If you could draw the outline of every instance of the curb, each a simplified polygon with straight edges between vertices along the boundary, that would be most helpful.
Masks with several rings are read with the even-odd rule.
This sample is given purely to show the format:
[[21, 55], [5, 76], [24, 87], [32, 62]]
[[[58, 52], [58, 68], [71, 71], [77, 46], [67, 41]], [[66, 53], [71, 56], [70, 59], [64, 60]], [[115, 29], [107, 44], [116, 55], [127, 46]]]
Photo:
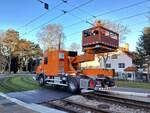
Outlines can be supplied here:
[[32, 110], [40, 113], [66, 113], [66, 112], [51, 108], [49, 108], [45, 106], [40, 105], [32, 103], [29, 103], [29, 104], [19, 100], [15, 98], [12, 98], [3, 93], [0, 93], [0, 97], [1, 96], [19, 105]]
[[137, 96], [146, 97], [150, 98], [150, 93], [142, 93], [132, 92], [118, 91], [107, 90], [107, 92], [109, 92], [115, 94], [127, 95], [132, 96]]

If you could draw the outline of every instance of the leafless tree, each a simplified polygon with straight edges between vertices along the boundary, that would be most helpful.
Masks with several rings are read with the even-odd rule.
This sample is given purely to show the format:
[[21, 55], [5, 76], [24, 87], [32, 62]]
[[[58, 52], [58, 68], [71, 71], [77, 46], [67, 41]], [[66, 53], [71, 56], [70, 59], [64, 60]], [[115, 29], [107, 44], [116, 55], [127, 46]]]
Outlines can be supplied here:
[[80, 51], [81, 47], [80, 48], [80, 44], [74, 42], [72, 43], [71, 44], [69, 48], [70, 51]]
[[42, 28], [40, 32], [37, 33], [38, 40], [40, 44], [41, 44], [44, 49], [45, 51], [45, 49], [49, 49], [52, 50], [50, 49], [58, 50], [63, 48], [64, 46], [64, 41], [65, 37], [64, 35], [62, 26], [58, 24], [50, 24]]
[[119, 33], [119, 38], [120, 36], [119, 40], [121, 44], [122, 43], [126, 40], [126, 36], [130, 31], [127, 26], [122, 25], [122, 24], [111, 21], [104, 21], [106, 20], [102, 21], [102, 23], [104, 26], [105, 27], [115, 32]]
[[[107, 68], [106, 65], [109, 55], [109, 53], [98, 53], [100, 54], [96, 54], [96, 56], [98, 59], [99, 64], [102, 64], [100, 63], [103, 62], [105, 70]], [[102, 65], [100, 65], [100, 66], [101, 66]]]

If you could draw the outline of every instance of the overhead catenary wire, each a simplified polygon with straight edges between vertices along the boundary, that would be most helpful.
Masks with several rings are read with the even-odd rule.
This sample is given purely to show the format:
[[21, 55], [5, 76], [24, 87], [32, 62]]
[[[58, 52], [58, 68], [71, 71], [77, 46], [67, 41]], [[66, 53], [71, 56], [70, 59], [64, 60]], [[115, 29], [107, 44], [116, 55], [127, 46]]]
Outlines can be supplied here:
[[[86, 11], [82, 9], [78, 8], [78, 11], [85, 13], [86, 13], [91, 16], [91, 17], [96, 18], [96, 16], [87, 11]], [[70, 5], [67, 1], [67, 5], [73, 7], [74, 7], [71, 3]], [[64, 0], [60, 0], [62, 1]], [[93, 1], [94, 1], [95, 0], [93, 0]]]
[[[60, 9], [56, 8], [58, 10], [64, 13], [68, 13], [70, 15], [84, 22], [88, 23], [88, 24], [93, 25], [94, 24], [88, 21], [88, 20], [85, 20], [78, 16], [76, 16], [77, 15], [71, 14], [71, 13], [68, 13], [68, 11], [65, 10], [60, 10]], [[86, 11], [84, 11], [78, 8], [78, 10], [82, 11], [82, 12], [86, 12]], [[96, 16], [93, 15], [91, 15], [93, 18], [96, 18]], [[75, 7], [69, 4], [69, 6], [71, 6], [71, 7]], [[64, 0], [61, 0], [61, 1], [64, 1]], [[89, 1], [86, 4], [89, 3]], [[70, 10], [69, 12], [71, 12]], [[94, 1], [94, 0], [91, 0]], [[91, 1], [90, 1], [91, 2]], [[88, 13], [89, 14], [89, 13]]]
[[[142, 12], [137, 14], [124, 17], [114, 20], [114, 22], [116, 22], [130, 19], [136, 17], [149, 13], [149, 11], [144, 11], [146, 12]], [[65, 36], [70, 36], [81, 33], [83, 31], [79, 30], [81, 31], [78, 31], [71, 33]], [[134, 23], [134, 25], [135, 25], [135, 24]]]
[[[140, 5], [147, 2], [150, 2], [150, 0], [142, 0], [144, 1], [137, 2], [133, 4], [128, 5], [120, 8], [118, 8], [104, 12], [105, 13], [101, 13], [97, 15], [96, 16], [95, 14], [96, 18], [102, 16], [110, 14], [116, 12], [126, 9], [137, 6], [138, 5]], [[64, 27], [64, 28], [68, 28], [79, 24], [83, 22], [84, 21], [80, 21], [76, 22], [72, 24], [65, 26]], [[91, 18], [86, 19], [89, 20], [94, 19], [90, 17]]]
[[[122, 8], [119, 8], [119, 9], [125, 9], [128, 8], [132, 6], [133, 7], [134, 5], [137, 5], [141, 3], [143, 3], [150, 0], [145, 0], [143, 2], [139, 2], [134, 4], [132, 4]], [[79, 6], [82, 6], [83, 4], [81, 4], [81, 5], [77, 6], [70, 10], [70, 11], [62, 11], [64, 14], [61, 15], [63, 15], [69, 12], [72, 12], [74, 10], [79, 8]], [[37, 29], [40, 27], [41, 27], [41, 26], [39, 26], [31, 30], [31, 31], [24, 33], [25, 36], [27, 34]], [[88, 3], [92, 1], [88, 1], [84, 3], [86, 5]], [[74, 23], [74, 26], [75, 24], [80, 24], [78, 22]], [[76, 17], [81, 20], [81, 18], [78, 17]], [[57, 17], [60, 17], [60, 16], [57, 16], [55, 19], [56, 19]], [[82, 22], [85, 21], [82, 19]], [[51, 20], [46, 23], [49, 23]], [[76, 16], [71, 14], [73, 16]], [[87, 20], [86, 22], [88, 22]], [[110, 13], [110, 10], [109, 13]], [[81, 23], [81, 21], [80, 22]], [[42, 26], [44, 26], [42, 25]], [[93, 1], [93, 0], [92, 0]], [[108, 14], [108, 13], [107, 14]], [[53, 20], [53, 19], [52, 19]], [[73, 24], [72, 24], [73, 25]]]
[[36, 30], [37, 29], [41, 28], [41, 26], [42, 28], [44, 24], [45, 25], [52, 21], [53, 21], [59, 18], [67, 13], [69, 13], [75, 10], [88, 4], [92, 2], [93, 1], [95, 0], [89, 0], [85, 2], [77, 6], [76, 6], [70, 10], [69, 11], [65, 11], [65, 13], [62, 9], [62, 14], [59, 15], [50, 20], [49, 20], [43, 24], [37, 27], [36, 27], [29, 31], [22, 34], [21, 36], [27, 35], [28, 34]]
[[117, 12], [121, 10], [122, 10], [133, 7], [139, 5], [140, 5], [146, 2], [150, 2], [150, 0], [145, 0], [143, 1], [137, 2], [133, 4], [131, 4], [127, 6], [115, 9], [102, 13], [98, 15], [96, 15], [97, 17], [101, 16], [115, 12]]
[[25, 24], [18, 28], [18, 30], [19, 30], [25, 27], [34, 22], [40, 18], [47, 14], [51, 11], [52, 11], [56, 8], [63, 4], [65, 2], [60, 2], [62, 3], [59, 3], [50, 10], [47, 11], [34, 18]]
[[69, 13], [69, 16], [70, 14], [73, 18], [74, 17], [78, 19], [91, 25], [94, 26], [94, 24], [87, 20], [82, 19], [82, 18], [73, 14]]
[[[91, 25], [92, 25], [94, 24], [90, 22], [90, 21], [82, 19], [82, 18], [73, 14], [70, 13], [68, 14], [78, 19]], [[96, 18], [96, 16], [91, 14], [90, 13], [83, 10], [79, 8], [78, 9], [79, 11], [84, 12], [85, 12], [93, 18]], [[67, 1], [67, 5], [73, 7], [74, 7], [74, 6], [70, 4], [69, 5]], [[86, 4], [90, 2], [93, 2], [94, 0], [90, 1], [89, 0]], [[61, 1], [62, 1], [63, 0], [61, 0]], [[58, 8], [58, 10], [59, 10], [59, 9]]]
[[43, 24], [36, 27], [27, 32], [24, 33], [20, 36], [23, 36], [28, 34], [36, 30], [37, 29], [38, 29], [50, 22], [55, 20], [59, 18], [65, 14], [63, 13], [53, 18], [45, 23], [43, 23]]
[[88, 0], [88, 1], [79, 5], [75, 7], [68, 11], [71, 12], [75, 10], [88, 4], [92, 2], [93, 1], [95, 0]]
[[133, 15], [125, 17], [123, 17], [119, 19], [113, 20], [116, 21], [120, 21], [130, 19], [134, 17], [140, 16], [146, 14], [146, 13], [150, 13], [150, 11], [146, 11]]

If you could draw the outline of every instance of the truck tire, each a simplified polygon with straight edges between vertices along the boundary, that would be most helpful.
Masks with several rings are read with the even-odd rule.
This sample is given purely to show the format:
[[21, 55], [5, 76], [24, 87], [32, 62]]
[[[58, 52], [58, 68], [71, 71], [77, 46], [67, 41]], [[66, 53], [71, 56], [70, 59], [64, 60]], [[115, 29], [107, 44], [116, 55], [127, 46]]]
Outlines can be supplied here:
[[69, 92], [73, 93], [74, 94], [79, 93], [80, 92], [79, 87], [79, 85], [76, 79], [72, 77], [68, 79], [68, 88]]
[[44, 76], [42, 75], [40, 75], [38, 79], [39, 84], [40, 86], [44, 86], [45, 84]]

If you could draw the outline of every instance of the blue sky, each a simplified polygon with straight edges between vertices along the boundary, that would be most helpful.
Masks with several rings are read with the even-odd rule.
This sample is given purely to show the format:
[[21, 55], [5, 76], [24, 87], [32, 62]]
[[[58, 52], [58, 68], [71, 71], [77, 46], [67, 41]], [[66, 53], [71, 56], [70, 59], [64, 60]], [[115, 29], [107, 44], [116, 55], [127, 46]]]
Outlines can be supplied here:
[[[94, 22], [95, 18], [91, 17], [93, 16], [97, 16], [97, 18], [95, 19], [114, 21], [123, 25], [128, 26], [128, 27], [131, 31], [130, 33], [126, 35], [126, 40], [125, 42], [129, 43], [130, 47], [130, 50], [135, 50], [136, 43], [144, 27], [149, 25], [150, 24], [147, 17], [150, 13], [145, 13], [141, 15], [133, 17], [133, 18], [124, 19], [120, 21], [119, 19], [139, 14], [141, 13], [150, 11], [150, 0], [97, 0], [92, 0], [92, 2], [77, 9], [54, 20], [49, 22], [49, 24], [53, 24], [56, 23], [61, 24], [64, 28], [64, 32], [66, 36], [66, 37], [65, 43], [67, 48], [72, 42], [80, 43], [81, 45], [81, 31], [91, 26], [91, 25], [88, 24], [84, 22], [70, 26], [69, 25], [76, 23], [82, 20], [87, 20], [91, 22]], [[6, 30], [10, 28], [17, 29], [20, 33], [21, 38], [24, 38], [35, 42], [38, 43], [36, 35], [36, 33], [42, 28], [40, 27], [34, 31], [29, 33], [29, 31], [58, 16], [62, 14], [63, 13], [59, 10], [64, 10], [68, 11], [74, 7], [84, 3], [89, 0], [68, 0], [67, 4], [63, 3], [56, 9], [52, 10], [50, 9], [57, 5], [61, 3], [61, 0], [43, 0], [43, 1], [48, 3], [49, 5], [49, 11], [48, 11], [44, 9], [42, 4], [36, 0], [0, 0], [0, 30]], [[138, 2], [141, 2], [141, 4], [128, 8], [104, 15], [103, 13], [119, 8], [127, 6]], [[30, 24], [25, 26], [24, 25], [36, 17], [44, 13], [45, 13], [47, 13], [46, 14], [37, 20]], [[73, 16], [71, 15], [74, 15], [80, 17], [80, 19]], [[28, 34], [22, 36], [26, 31], [27, 33]], [[100, 15], [103, 14], [102, 16], [98, 16], [96, 15]]]

